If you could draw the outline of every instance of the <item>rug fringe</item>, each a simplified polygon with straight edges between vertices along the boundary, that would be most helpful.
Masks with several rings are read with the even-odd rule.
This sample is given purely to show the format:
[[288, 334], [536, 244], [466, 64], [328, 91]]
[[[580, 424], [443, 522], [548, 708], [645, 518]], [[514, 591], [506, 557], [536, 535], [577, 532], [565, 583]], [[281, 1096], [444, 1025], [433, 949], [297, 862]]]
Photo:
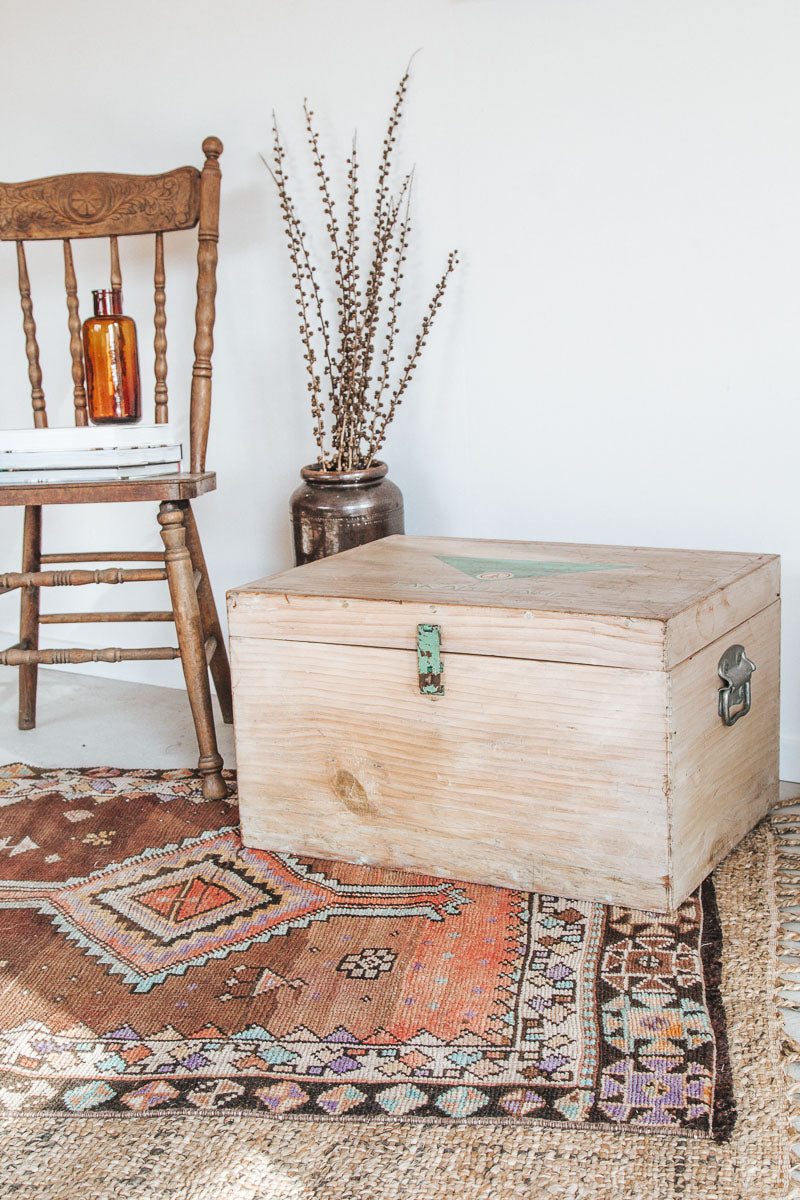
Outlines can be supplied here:
[[776, 941], [776, 1003], [784, 1018], [784, 1036], [782, 1046], [782, 1060], [786, 1109], [788, 1153], [790, 1166], [786, 1200], [800, 1200], [800, 1046], [800, 1039], [786, 1026], [787, 1018], [800, 1012], [800, 804], [796, 797], [779, 803], [771, 814], [770, 820], [777, 839], [776, 884], [776, 901], [778, 909], [778, 927]]

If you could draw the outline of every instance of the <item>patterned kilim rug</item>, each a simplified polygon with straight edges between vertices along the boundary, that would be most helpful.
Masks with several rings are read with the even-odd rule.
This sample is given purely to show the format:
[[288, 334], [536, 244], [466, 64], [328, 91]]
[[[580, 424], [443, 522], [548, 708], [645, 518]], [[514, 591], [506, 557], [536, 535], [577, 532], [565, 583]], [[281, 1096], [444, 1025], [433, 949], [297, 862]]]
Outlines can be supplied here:
[[[93, 1172], [123, 1171], [85, 1195], [112, 1196], [123, 1181], [138, 1196], [239, 1197], [403, 1197], [436, 1200], [457, 1186], [465, 1195], [522, 1196], [552, 1183], [561, 1197], [623, 1197], [627, 1169], [637, 1194], [774, 1200], [784, 1191], [786, 1158], [774, 1015], [775, 895], [763, 887], [771, 869], [769, 833], [762, 827], [715, 876], [722, 924], [734, 914], [753, 944], [723, 948], [713, 884], [709, 882], [672, 917], [242, 848], [234, 803], [205, 801], [191, 771], [47, 770], [17, 765], [0, 769], [0, 1103], [7, 1114], [0, 1152], [44, 1198], [42, 1165], [60, 1145], [75, 1166], [89, 1121]], [[180, 1184], [171, 1190], [149, 1169], [129, 1167], [133, 1157], [181, 1153]], [[575, 1167], [583, 1150], [611, 1175], [588, 1191]], [[725, 876], [738, 854], [745, 864], [738, 891]], [[715, 1190], [700, 1193], [694, 1161], [704, 1167]], [[436, 1174], [446, 1162], [456, 1173], [446, 1191]], [[474, 1170], [482, 1171], [487, 1190], [469, 1192]], [[263, 1166], [247, 1183], [253, 1153]]]

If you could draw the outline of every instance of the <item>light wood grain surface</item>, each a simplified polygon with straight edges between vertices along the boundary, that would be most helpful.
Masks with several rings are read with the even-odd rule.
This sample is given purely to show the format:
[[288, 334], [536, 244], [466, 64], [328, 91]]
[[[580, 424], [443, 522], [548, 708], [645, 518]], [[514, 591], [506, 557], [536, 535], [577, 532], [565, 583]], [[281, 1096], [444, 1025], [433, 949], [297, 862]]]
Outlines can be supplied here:
[[[373, 598], [388, 602], [424, 599], [428, 602], [511, 608], [539, 607], [547, 611], [569, 611], [664, 620], [728, 588], [736, 580], [777, 559], [774, 555], [570, 544], [404, 536], [397, 535], [251, 583], [236, 591]], [[486, 575], [503, 575], [498, 562], [506, 559], [511, 572], [514, 564], [544, 564], [549, 573], [511, 578], [479, 578], [442, 560], [449, 558], [473, 558], [486, 561]], [[602, 568], [574, 573], [569, 568], [586, 567]], [[566, 572], [553, 574], [561, 564]]]
[[[779, 609], [779, 560], [774, 556], [423, 538], [392, 537], [230, 592], [229, 598], [242, 834], [247, 845], [411, 869], [441, 875], [664, 911], [680, 902], [762, 815], [777, 789]], [[733, 642], [741, 642], [757, 664], [752, 712], [727, 728], [718, 714], [719, 658]], [[415, 646], [418, 623], [441, 625], [445, 695], [436, 699], [419, 694]], [[601, 569], [575, 573], [568, 568], [589, 564]]]
[[[673, 893], [678, 901], [688, 894], [761, 818], [778, 798], [780, 606], [778, 602], [710, 645], [670, 673], [670, 792]], [[727, 728], [717, 714], [717, 697], [721, 681], [716, 673], [720, 657], [729, 644], [741, 643], [757, 668], [752, 678], [752, 711]]]
[[[446, 650], [452, 653], [475, 653], [648, 669], [669, 668], [778, 598], [780, 561], [775, 556], [629, 548], [394, 536], [239, 588], [228, 594], [231, 630], [235, 635], [413, 648], [417, 623], [432, 622], [442, 625]], [[492, 568], [505, 558], [511, 571], [528, 562], [547, 564], [551, 568], [606, 564], [607, 570], [482, 579], [444, 562], [444, 558], [472, 558], [488, 562], [486, 574], [504, 574]]]
[[632, 672], [578, 665], [456, 655], [447, 658], [445, 695], [436, 700], [418, 693], [416, 655], [406, 651], [234, 638], [232, 642], [235, 726], [243, 839], [247, 845], [320, 854], [529, 889], [550, 890], [663, 908], [667, 898], [666, 735], [666, 676], [658, 672]]

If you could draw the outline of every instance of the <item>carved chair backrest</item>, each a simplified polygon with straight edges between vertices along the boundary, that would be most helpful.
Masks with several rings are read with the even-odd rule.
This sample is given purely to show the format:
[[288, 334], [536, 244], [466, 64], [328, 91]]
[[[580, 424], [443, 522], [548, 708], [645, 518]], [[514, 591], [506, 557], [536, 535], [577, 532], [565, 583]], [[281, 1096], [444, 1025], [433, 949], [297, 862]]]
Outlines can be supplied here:
[[168, 421], [166, 311], [163, 233], [198, 227], [198, 264], [194, 351], [190, 407], [190, 471], [204, 471], [211, 402], [211, 362], [215, 308], [220, 179], [219, 158], [223, 148], [218, 138], [210, 137], [203, 142], [205, 161], [202, 171], [188, 165], [158, 176], [89, 173], [71, 174], [17, 183], [0, 183], [0, 241], [16, 241], [19, 283], [35, 427], [48, 425], [24, 241], [62, 240], [76, 426], [88, 424], [80, 317], [71, 238], [110, 238], [110, 287], [122, 287], [118, 243], [119, 236], [155, 234], [154, 302], [155, 422]]

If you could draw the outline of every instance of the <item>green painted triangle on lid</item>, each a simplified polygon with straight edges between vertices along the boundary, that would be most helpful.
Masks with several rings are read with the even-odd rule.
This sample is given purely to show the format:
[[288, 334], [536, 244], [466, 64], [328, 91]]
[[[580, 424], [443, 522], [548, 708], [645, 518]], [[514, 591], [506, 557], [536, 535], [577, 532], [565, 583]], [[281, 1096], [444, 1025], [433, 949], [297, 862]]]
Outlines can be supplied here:
[[529, 578], [602, 571], [631, 570], [630, 566], [623, 564], [589, 563], [574, 563], [559, 561], [516, 560], [472, 557], [455, 557], [436, 555], [440, 561], [476, 579], [492, 581], [514, 578]]

